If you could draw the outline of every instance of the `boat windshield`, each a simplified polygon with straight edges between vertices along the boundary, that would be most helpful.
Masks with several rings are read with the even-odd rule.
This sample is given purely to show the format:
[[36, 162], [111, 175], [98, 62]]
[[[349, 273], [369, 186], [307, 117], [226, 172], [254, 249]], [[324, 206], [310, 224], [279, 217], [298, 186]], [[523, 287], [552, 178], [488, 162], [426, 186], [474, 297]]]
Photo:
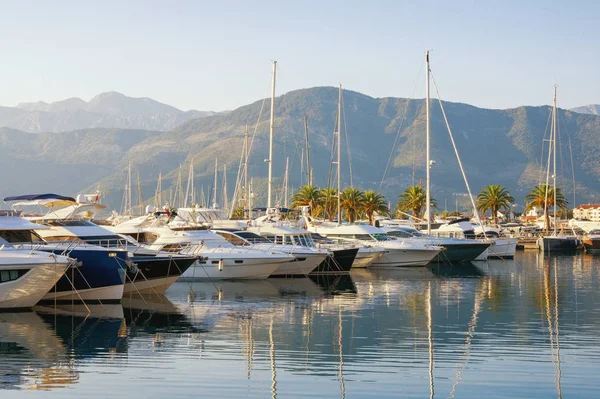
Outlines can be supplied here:
[[0, 237], [6, 241], [13, 244], [16, 243], [24, 243], [43, 244], [44, 240], [36, 233], [32, 230], [0, 230]]
[[315, 244], [311, 236], [307, 234], [300, 234], [302, 235], [297, 235], [293, 236], [294, 238], [294, 242], [296, 245], [300, 245], [306, 247], [315, 247]]
[[600, 235], [600, 229], [593, 229], [587, 234], [592, 235]]
[[389, 241], [390, 239], [390, 237], [386, 234], [378, 233], [370, 235], [377, 241]]
[[334, 243], [331, 239], [324, 237], [319, 234], [315, 233], [313, 233], [312, 232], [311, 237], [313, 240], [313, 242], [321, 244], [332, 244]]
[[390, 231], [386, 234], [389, 236], [392, 237], [405, 238], [409, 238], [414, 236], [410, 233], [405, 231], [397, 230], [393, 230], [395, 231]]
[[371, 236], [372, 235], [367, 234], [328, 234], [326, 237], [337, 241], [350, 240], [372, 241], [375, 239]]
[[34, 221], [37, 223], [50, 226], [71, 227], [96, 227], [97, 225], [91, 222], [83, 220], [69, 219], [42, 219]]
[[252, 243], [271, 243], [273, 242], [264, 237], [254, 233], [250, 232], [243, 231], [242, 231], [235, 232], [236, 235], [245, 239], [249, 242]]

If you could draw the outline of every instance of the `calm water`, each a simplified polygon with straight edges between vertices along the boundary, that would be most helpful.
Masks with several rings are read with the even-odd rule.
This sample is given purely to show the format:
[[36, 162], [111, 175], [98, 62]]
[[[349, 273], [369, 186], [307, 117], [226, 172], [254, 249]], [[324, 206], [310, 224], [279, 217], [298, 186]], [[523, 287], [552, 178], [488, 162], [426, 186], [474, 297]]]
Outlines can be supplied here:
[[565, 397], [592, 398], [600, 397], [600, 257], [584, 255], [545, 258], [535, 252], [519, 253], [515, 261], [497, 261], [465, 266], [357, 271], [349, 277], [317, 281], [306, 279], [190, 284], [177, 282], [165, 297], [125, 299], [122, 305], [93, 306], [89, 315], [82, 306], [64, 306], [60, 308], [37, 308], [35, 312], [0, 315], [0, 397], [118, 397], [168, 398], [172, 397], [283, 398], [397, 398]]

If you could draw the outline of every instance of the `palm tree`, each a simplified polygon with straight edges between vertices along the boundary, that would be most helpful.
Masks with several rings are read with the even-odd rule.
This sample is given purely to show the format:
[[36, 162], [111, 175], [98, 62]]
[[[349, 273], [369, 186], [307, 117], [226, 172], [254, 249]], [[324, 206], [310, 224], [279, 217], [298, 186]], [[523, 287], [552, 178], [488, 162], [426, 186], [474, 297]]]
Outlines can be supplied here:
[[331, 222], [337, 213], [337, 189], [330, 187], [326, 187], [328, 188], [321, 189], [319, 193], [320, 195], [320, 207], [324, 213], [326, 218]]
[[304, 186], [300, 187], [297, 193], [293, 195], [291, 199], [293, 208], [301, 206], [308, 206], [310, 214], [315, 211], [320, 201], [320, 191], [315, 186], [309, 185]]
[[510, 210], [511, 204], [515, 203], [514, 199], [506, 189], [506, 188], [501, 185], [490, 185], [483, 188], [482, 189], [477, 198], [477, 209], [484, 214], [489, 210], [491, 211], [491, 215], [494, 221], [494, 225], [498, 225], [498, 214], [499, 210]]
[[561, 209], [566, 209], [568, 202], [566, 198], [563, 195], [560, 188], [556, 187], [556, 205], [554, 202], [554, 189], [546, 184], [540, 184], [533, 189], [530, 194], [527, 195], [525, 199], [527, 203], [526, 205], [525, 212], [529, 211], [533, 207], [544, 209], [545, 213], [545, 223], [546, 233], [548, 233], [550, 229], [550, 224], [549, 211], [550, 207], [558, 207]]
[[342, 191], [340, 196], [341, 202], [341, 207], [346, 213], [349, 223], [353, 223], [355, 221], [357, 213], [359, 213], [363, 207], [364, 198], [364, 194], [359, 188], [348, 187]]
[[[423, 212], [426, 207], [426, 192], [421, 185], [409, 186], [399, 197], [399, 200], [397, 205], [397, 209], [405, 211], [412, 211], [413, 217], [417, 219], [421, 219]], [[431, 207], [437, 208], [436, 200], [431, 197]]]
[[372, 190], [369, 190], [364, 192], [363, 212], [365, 213], [368, 219], [370, 224], [373, 225], [374, 223], [373, 217], [375, 212], [376, 213], [384, 215], [390, 214], [389, 213], [388, 207], [385, 201], [384, 196]]

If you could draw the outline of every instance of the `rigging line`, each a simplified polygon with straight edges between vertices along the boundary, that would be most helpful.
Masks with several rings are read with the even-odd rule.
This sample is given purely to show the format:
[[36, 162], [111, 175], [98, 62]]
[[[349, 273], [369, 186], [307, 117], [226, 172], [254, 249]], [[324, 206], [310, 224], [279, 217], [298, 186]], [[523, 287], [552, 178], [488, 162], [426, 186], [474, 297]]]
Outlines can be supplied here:
[[[559, 145], [558, 150], [559, 150], [560, 172], [558, 176], [557, 175], [557, 179], [559, 176], [564, 180], [564, 165], [563, 150], [562, 146], [559, 126], [558, 122], [559, 116], [558, 108], [557, 107], [557, 112], [556, 120], [557, 118], [556, 129], [556, 134], [558, 135], [557, 142]], [[562, 182], [564, 185], [564, 181]]]
[[[346, 115], [344, 106], [343, 95], [343, 91], [342, 89], [341, 102], [341, 108], [343, 116], [343, 121], [345, 129], [345, 138], [348, 160], [349, 165], [350, 183], [350, 187], [353, 187], [353, 175], [351, 155], [350, 149], [350, 145], [349, 141], [350, 141], [348, 129], [346, 119]], [[340, 130], [339, 134], [341, 134], [341, 127]], [[339, 148], [338, 151], [340, 150]], [[339, 169], [339, 164], [338, 167]]]
[[[379, 187], [379, 191], [381, 191], [382, 187], [388, 171], [394, 154], [396, 149], [396, 145], [400, 136], [408, 111], [410, 102], [411, 102], [411, 97], [413, 97], [417, 87], [418, 82], [421, 77], [424, 66], [425, 61], [423, 60], [416, 80], [413, 88], [413, 92], [407, 100], [406, 106], [402, 117], [400, 123], [400, 125], [397, 130], [395, 139], [392, 147], [390, 153]], [[413, 171], [414, 173], [415, 158], [413, 150]], [[416, 142], [416, 137], [413, 143], [414, 145]]]
[[251, 141], [250, 142], [248, 153], [250, 154], [252, 150], [256, 134], [257, 133], [260, 122], [260, 120], [262, 116], [267, 99], [270, 99], [270, 89], [271, 79], [269, 79], [269, 87], [267, 96], [263, 98], [263, 100], [255, 126]]
[[573, 158], [571, 140], [570, 136], [568, 134], [569, 148], [571, 164], [572, 177], [573, 191], [573, 207], [574, 209], [577, 205], [576, 200], [576, 188], [575, 173], [574, 169]]
[[544, 146], [546, 141], [546, 135], [548, 132], [548, 127], [551, 120], [552, 112], [551, 108], [548, 115], [547, 123], [544, 132], [540, 157], [540, 167], [539, 172], [538, 185], [542, 183], [543, 179], [543, 169], [544, 161], [543, 162], [544, 155], [544, 151], [545, 153]]
[[[549, 188], [549, 181], [550, 167], [551, 157], [553, 149], [555, 150], [555, 146], [553, 140], [554, 140], [553, 135], [553, 129], [550, 135], [547, 166], [546, 169], [545, 191], [544, 208], [544, 216], [546, 220], [549, 210], [548, 202]], [[554, 127], [554, 117], [553, 119], [552, 126], [552, 130]], [[548, 233], [547, 227], [550, 227], [545, 225], [546, 233]]]
[[244, 165], [245, 158], [247, 142], [246, 135], [248, 130], [248, 126], [246, 122], [244, 136], [242, 143], [242, 150], [239, 163], [235, 186], [232, 198], [232, 206], [230, 211], [229, 218], [231, 218], [233, 214], [234, 209], [237, 207], [239, 191], [241, 190], [241, 185], [243, 177], [242, 175], [243, 165], [247, 168], [247, 164]]
[[472, 204], [475, 217], [482, 229], [484, 235], [485, 237], [485, 231], [482, 220], [481, 220], [469, 185], [458, 151], [451, 130], [444, 108], [440, 97], [436, 81], [434, 77], [432, 72], [430, 72], [431, 77], [442, 113], [456, 156], [467, 190]]
[[[336, 147], [336, 143], [335, 136], [333, 136], [332, 141], [330, 165], [329, 166], [329, 174], [328, 178], [327, 187], [330, 187], [331, 185], [332, 174], [332, 170], [334, 159], [334, 152]], [[338, 117], [339, 117], [336, 113], [335, 126], [337, 126], [338, 122]], [[334, 133], [336, 129], [336, 128], [337, 127], [334, 127]]]
[[571, 135], [570, 135], [568, 127], [563, 114], [563, 119], [559, 118], [559, 124], [562, 121], [565, 132], [566, 131], [569, 147], [569, 148], [571, 167], [573, 194], [573, 209], [576, 205], [576, 184], [573, 157], [571, 139]]

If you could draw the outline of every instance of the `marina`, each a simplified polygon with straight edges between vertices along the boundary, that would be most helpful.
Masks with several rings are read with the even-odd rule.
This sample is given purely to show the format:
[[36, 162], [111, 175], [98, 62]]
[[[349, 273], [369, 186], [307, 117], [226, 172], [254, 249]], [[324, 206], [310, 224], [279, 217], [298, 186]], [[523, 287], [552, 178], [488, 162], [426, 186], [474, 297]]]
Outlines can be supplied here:
[[406, 2], [230, 2], [22, 2], [1, 1], [4, 66], [0, 96], [0, 201], [0, 398], [354, 398], [462, 398], [596, 398], [600, 397], [600, 110], [596, 70], [599, 2], [444, 3]]
[[408, 397], [450, 397], [477, 398], [492, 392], [497, 397], [565, 397], [593, 398], [600, 388], [594, 375], [598, 362], [599, 339], [596, 333], [600, 298], [600, 258], [585, 254], [556, 256], [530, 251], [517, 253], [516, 259], [458, 266], [433, 265], [426, 268], [392, 268], [357, 270], [336, 279], [273, 279], [257, 281], [175, 283], [164, 296], [127, 296], [121, 304], [93, 305], [90, 313], [79, 305], [39, 306], [26, 313], [0, 313], [0, 338], [3, 351], [0, 379], [4, 397], [13, 397], [17, 390], [38, 390], [51, 397], [103, 397], [103, 388], [110, 383], [115, 398], [136, 395], [151, 397], [203, 395], [213, 397], [318, 397], [329, 398], [360, 397]]

